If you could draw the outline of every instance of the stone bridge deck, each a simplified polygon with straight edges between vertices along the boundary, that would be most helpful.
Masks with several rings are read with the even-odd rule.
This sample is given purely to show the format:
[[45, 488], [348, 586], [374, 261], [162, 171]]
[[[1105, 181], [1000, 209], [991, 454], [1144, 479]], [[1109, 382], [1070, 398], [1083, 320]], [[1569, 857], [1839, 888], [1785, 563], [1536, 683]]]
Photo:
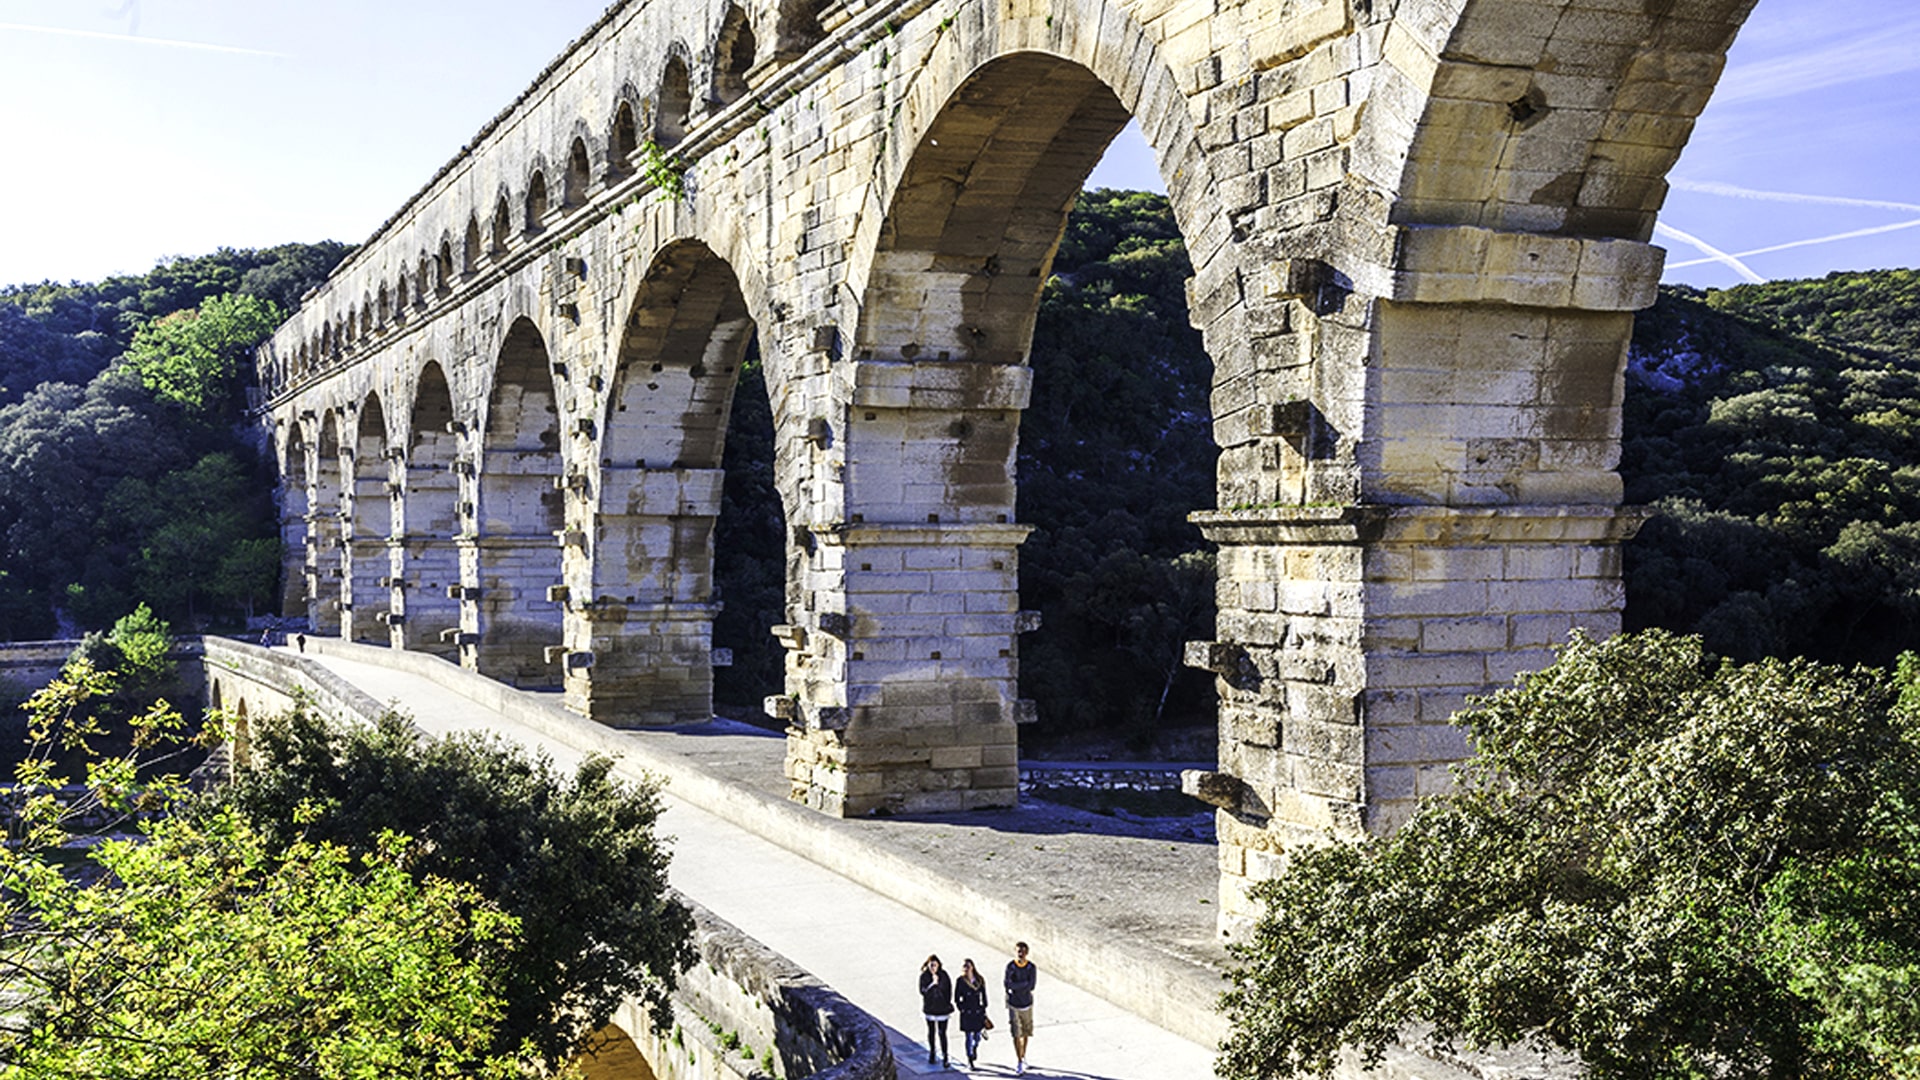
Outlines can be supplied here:
[[[1028, 1075], [1086, 1080], [1178, 1080], [1211, 1076], [1212, 1043], [1223, 1030], [1210, 1005], [1224, 956], [1214, 929], [1215, 849], [1211, 842], [1115, 832], [1115, 823], [1095, 815], [1038, 809], [892, 820], [831, 820], [788, 804], [780, 772], [782, 739], [726, 722], [667, 730], [612, 731], [565, 713], [551, 695], [517, 691], [472, 679], [491, 701], [466, 697], [419, 672], [392, 668], [393, 651], [313, 639], [309, 654], [352, 686], [407, 713], [426, 731], [486, 731], [549, 755], [565, 769], [590, 752], [619, 753], [628, 776], [649, 773], [666, 779], [665, 830], [674, 837], [671, 879], [675, 887], [828, 983], [890, 1027], [902, 1075], [953, 1074], [927, 1067], [913, 974], [929, 952], [953, 969], [970, 956], [989, 978], [995, 1014], [1001, 1016], [998, 976], [1016, 938], [1029, 941], [1042, 972]], [[983, 1048], [978, 1075], [1010, 1075], [1014, 1061], [1003, 1020]], [[411, 657], [408, 667], [442, 666], [455, 680], [465, 674], [439, 661]]]

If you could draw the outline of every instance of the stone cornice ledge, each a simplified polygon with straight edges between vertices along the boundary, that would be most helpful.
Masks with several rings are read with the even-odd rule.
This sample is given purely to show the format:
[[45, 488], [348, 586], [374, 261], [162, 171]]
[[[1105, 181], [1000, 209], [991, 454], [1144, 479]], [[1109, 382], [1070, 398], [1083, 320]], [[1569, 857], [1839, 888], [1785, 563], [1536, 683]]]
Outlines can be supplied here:
[[1345, 506], [1278, 506], [1192, 513], [1189, 518], [1210, 542], [1238, 544], [1568, 543], [1618, 543], [1630, 539], [1653, 513], [1649, 508], [1597, 505], [1446, 507], [1361, 504]]
[[1033, 529], [1031, 525], [1002, 523], [904, 523], [859, 522], [853, 523], [809, 526], [818, 542], [851, 547], [874, 545], [1017, 547]]

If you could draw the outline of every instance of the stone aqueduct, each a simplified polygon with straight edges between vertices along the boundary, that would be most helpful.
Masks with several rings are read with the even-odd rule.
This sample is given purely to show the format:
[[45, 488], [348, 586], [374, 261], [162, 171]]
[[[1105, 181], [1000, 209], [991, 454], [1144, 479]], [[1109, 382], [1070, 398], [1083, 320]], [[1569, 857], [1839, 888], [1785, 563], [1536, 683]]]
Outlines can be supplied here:
[[757, 334], [775, 418], [777, 479], [787, 522], [786, 692], [768, 707], [791, 721], [786, 764], [796, 798], [834, 815], [999, 806], [1015, 800], [1018, 642], [1014, 448], [1032, 373], [1024, 363], [1041, 287], [1076, 192], [1110, 140], [1134, 117], [1152, 145], [1192, 259], [1191, 310], [1213, 360], [1219, 509], [1196, 517], [1219, 553], [1217, 640], [1189, 645], [1188, 661], [1218, 673], [1220, 769], [1197, 785], [1220, 811], [1223, 921], [1233, 923], [1285, 844], [1305, 836], [1391, 828], [1465, 750], [1446, 718], [1467, 696], [1536, 666], [1575, 627], [1610, 633], [1621, 605], [1618, 546], [1639, 519], [1622, 508], [1617, 466], [1624, 357], [1634, 310], [1652, 301], [1664, 254], [1647, 242], [1673, 165], [1753, 0], [633, 0], [615, 5], [304, 302], [259, 354], [283, 485], [289, 611], [306, 609], [317, 631], [435, 652], [519, 685], [561, 685], [570, 708], [623, 727], [704, 718], [710, 710], [711, 549], [729, 404], [744, 353]]

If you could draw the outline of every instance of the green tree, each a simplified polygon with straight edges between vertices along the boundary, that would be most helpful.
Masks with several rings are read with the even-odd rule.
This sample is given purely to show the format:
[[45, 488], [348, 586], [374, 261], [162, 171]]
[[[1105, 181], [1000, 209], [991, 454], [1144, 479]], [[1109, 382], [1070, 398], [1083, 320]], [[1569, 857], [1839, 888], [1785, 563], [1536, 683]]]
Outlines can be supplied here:
[[519, 922], [520, 937], [503, 951], [505, 1011], [496, 1030], [496, 1053], [529, 1052], [552, 1068], [571, 1057], [627, 997], [648, 1001], [658, 1022], [668, 1023], [667, 995], [678, 972], [691, 963], [691, 917], [666, 889], [667, 852], [656, 834], [659, 806], [657, 792], [617, 781], [607, 758], [591, 758], [567, 779], [547, 763], [490, 738], [426, 738], [392, 713], [371, 725], [336, 725], [303, 706], [284, 716], [255, 722], [251, 764], [219, 796], [281, 850], [303, 839], [335, 844], [362, 855], [377, 852], [382, 834], [395, 831], [420, 841], [409, 869], [422, 880], [435, 877], [466, 883]]
[[0, 1030], [0, 1077], [96, 1077], [102, 1080], [170, 1080], [177, 1077], [508, 1077], [520, 1074], [512, 1058], [488, 1053], [500, 1014], [499, 953], [513, 941], [514, 921], [485, 905], [472, 887], [408, 873], [409, 844], [389, 833], [372, 854], [355, 860], [338, 846], [301, 841], [272, 852], [246, 824], [229, 814], [192, 821], [162, 819], [136, 839], [107, 839], [87, 856], [97, 876], [85, 882], [44, 861], [8, 857], [0, 876], [10, 898], [6, 990], [20, 1004]]
[[1920, 842], [1898, 809], [1920, 798], [1920, 724], [1885, 671], [1773, 659], [1742, 666], [1714, 660], [1696, 639], [1652, 631], [1597, 643], [1577, 636], [1554, 664], [1462, 713], [1478, 752], [1453, 795], [1431, 799], [1392, 837], [1293, 853], [1285, 872], [1258, 890], [1266, 912], [1238, 957], [1226, 1007], [1234, 1027], [1219, 1064], [1225, 1078], [1279, 1077], [1326, 1071], [1344, 1046], [1376, 1054], [1403, 1029], [1426, 1022], [1436, 1042], [1487, 1046], [1539, 1041], [1579, 1054], [1596, 1078], [1914, 1077], [1920, 1018], [1903, 992], [1920, 976], [1920, 909], [1912, 901]]
[[1626, 400], [1621, 469], [1628, 499], [1662, 511], [1626, 548], [1627, 624], [1703, 634], [1710, 649], [1738, 658], [1803, 655], [1839, 662], [1889, 663], [1900, 651], [1920, 648], [1920, 577], [1913, 571], [1920, 535], [1912, 523], [1920, 517], [1920, 354], [1913, 312], [1920, 311], [1920, 273], [1884, 271], [1710, 292], [1671, 287], [1637, 319]]
[[237, 388], [237, 379], [246, 368], [252, 351], [278, 324], [282, 315], [274, 303], [236, 293], [205, 300], [197, 309], [177, 311], [139, 328], [123, 359], [157, 399], [181, 406], [191, 415], [203, 417], [225, 404]]
[[[257, 831], [231, 812], [170, 817], [190, 796], [182, 774], [165, 760], [185, 743], [187, 724], [163, 701], [130, 719], [131, 739], [115, 738], [96, 710], [118, 679], [81, 658], [28, 703], [31, 751], [0, 798], [8, 813], [9, 841], [0, 847], [0, 994], [9, 1004], [0, 1026], [0, 1077], [60, 1076], [142, 1080], [190, 1076], [430, 1077], [519, 1075], [517, 1059], [489, 1053], [503, 1007], [499, 962], [516, 929], [513, 920], [486, 904], [471, 887], [412, 875], [409, 841], [386, 833], [365, 857], [302, 837], [270, 851]], [[85, 767], [77, 786], [57, 762], [64, 752], [79, 752]]]

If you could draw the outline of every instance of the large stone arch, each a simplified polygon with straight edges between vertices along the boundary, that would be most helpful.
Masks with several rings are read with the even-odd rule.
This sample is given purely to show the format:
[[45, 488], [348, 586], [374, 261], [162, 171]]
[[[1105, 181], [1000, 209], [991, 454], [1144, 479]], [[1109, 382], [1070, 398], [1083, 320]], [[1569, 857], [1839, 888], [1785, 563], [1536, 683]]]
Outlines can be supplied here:
[[390, 438], [387, 418], [378, 393], [369, 391], [357, 408], [354, 439], [342, 457], [351, 476], [350, 515], [346, 520], [342, 612], [342, 636], [350, 640], [386, 643], [390, 577], [389, 543], [395, 519], [389, 455]]
[[307, 573], [314, 556], [310, 548], [311, 526], [308, 515], [310, 493], [310, 460], [314, 449], [307, 441], [306, 428], [296, 419], [286, 425], [278, 456], [280, 461], [278, 499], [282, 562], [280, 615], [290, 618], [305, 616], [314, 581]]
[[[398, 616], [389, 618], [393, 646], [417, 649], [456, 659], [460, 631], [461, 560], [458, 539], [465, 533], [460, 510], [464, 487], [473, 485], [473, 461], [460, 456], [460, 424], [446, 371], [438, 361], [429, 360], [420, 365], [411, 386], [411, 408], [399, 463], [404, 493], [397, 529], [399, 549], [391, 605]], [[465, 499], [470, 502], [475, 493], [466, 490]]]
[[584, 519], [592, 522], [590, 545], [579, 553], [580, 569], [569, 574], [581, 593], [570, 597], [566, 697], [570, 706], [602, 721], [622, 725], [699, 721], [712, 715], [713, 529], [721, 497], [721, 458], [734, 389], [755, 325], [738, 277], [728, 263], [698, 239], [672, 241], [656, 252], [641, 278], [627, 320], [616, 342], [604, 414], [598, 419], [597, 469], [579, 464], [565, 482]]
[[562, 583], [560, 544], [566, 529], [562, 492], [556, 482], [564, 472], [561, 404], [554, 380], [548, 339], [525, 314], [507, 322], [498, 347], [478, 447], [474, 535], [463, 539], [463, 625], [473, 636], [461, 656], [478, 671], [522, 687], [557, 685], [559, 671], [547, 665], [545, 649], [562, 644], [561, 608], [549, 591]]
[[1208, 196], [1210, 167], [1195, 138], [1183, 95], [1140, 27], [1118, 13], [1095, 25], [1062, 5], [1040, 6], [1021, 18], [978, 7], [959, 13], [905, 94], [889, 134], [902, 150], [884, 159], [859, 223], [849, 275], [861, 298], [850, 358], [835, 371], [831, 458], [814, 473], [841, 471], [839, 527], [814, 530], [799, 566], [809, 604], [795, 605], [787, 697], [781, 707], [794, 722], [788, 767], [796, 798], [838, 814], [1011, 805], [1017, 798], [1017, 725], [1033, 713], [1017, 696], [1019, 632], [1017, 548], [1028, 530], [1015, 521], [1014, 450], [1032, 376], [1026, 361], [1042, 287], [1080, 186], [1129, 119], [1143, 118], [1191, 246], [1214, 253], [1223, 227]]
[[337, 634], [341, 625], [344, 570], [342, 525], [346, 514], [342, 450], [347, 444], [340, 410], [330, 408], [318, 419], [319, 435], [310, 473], [307, 520], [312, 556], [308, 566], [316, 586], [309, 595], [308, 623], [316, 633]]

